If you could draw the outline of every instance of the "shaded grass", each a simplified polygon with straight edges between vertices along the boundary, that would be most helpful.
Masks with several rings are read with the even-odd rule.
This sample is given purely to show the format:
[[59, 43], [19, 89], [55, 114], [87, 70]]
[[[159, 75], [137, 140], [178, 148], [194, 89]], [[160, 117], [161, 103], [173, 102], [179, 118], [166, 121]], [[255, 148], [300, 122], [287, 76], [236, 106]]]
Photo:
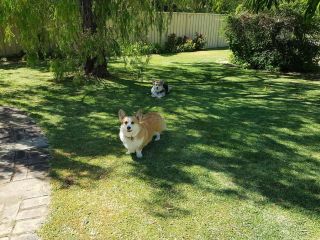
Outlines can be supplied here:
[[[222, 64], [227, 61], [228, 50], [178, 54], [171, 56], [154, 56], [146, 72], [146, 78], [163, 78], [173, 86], [173, 91], [166, 98], [159, 100], [150, 97], [150, 83], [146, 81], [134, 81], [131, 74], [119, 64], [110, 65], [115, 77], [106, 81], [101, 85], [79, 87], [69, 84], [56, 84], [52, 82], [52, 75], [44, 69], [33, 69], [12, 65], [0, 71], [1, 104], [16, 106], [28, 111], [44, 129], [49, 139], [54, 157], [52, 163], [53, 193], [52, 216], [40, 233], [44, 239], [191, 239], [316, 239], [320, 237], [319, 198], [320, 190], [319, 178], [320, 156], [319, 150], [320, 130], [320, 83], [313, 78], [301, 75], [281, 75], [245, 70]], [[117, 112], [120, 107], [130, 113], [142, 108], [148, 111], [158, 111], [165, 116], [169, 130], [164, 133], [160, 142], [150, 144], [144, 151], [144, 158], [140, 160], [127, 156], [118, 138], [118, 127]]]

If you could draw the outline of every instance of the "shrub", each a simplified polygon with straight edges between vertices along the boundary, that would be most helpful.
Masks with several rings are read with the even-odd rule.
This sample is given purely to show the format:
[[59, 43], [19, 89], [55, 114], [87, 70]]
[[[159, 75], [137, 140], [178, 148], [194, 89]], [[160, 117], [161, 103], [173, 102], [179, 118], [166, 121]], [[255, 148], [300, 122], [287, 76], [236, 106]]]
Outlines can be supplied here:
[[195, 50], [199, 50], [204, 49], [204, 47], [206, 43], [206, 39], [203, 34], [196, 33], [196, 37], [193, 40], [194, 45], [195, 43]]
[[193, 39], [187, 36], [180, 37], [182, 36], [177, 37], [176, 34], [172, 33], [173, 34], [168, 35], [167, 41], [165, 44], [164, 52], [168, 53], [187, 52], [203, 49], [205, 45], [206, 41], [204, 36], [205, 35], [196, 33], [196, 37]]
[[172, 53], [176, 53], [177, 51], [177, 46], [178, 40], [176, 34], [173, 33], [169, 35], [168, 34], [167, 41], [165, 44], [165, 52]]
[[140, 42], [133, 44], [133, 45], [137, 47], [139, 51], [139, 54], [147, 55], [150, 54], [157, 54], [161, 52], [161, 47], [160, 45], [156, 43], [156, 44], [145, 42]]
[[278, 69], [284, 71], [309, 71], [318, 67], [320, 52], [320, 28], [319, 20], [315, 19], [311, 22], [305, 22], [303, 18], [303, 14], [291, 9], [282, 9], [282, 11], [278, 11], [255, 14], [244, 13], [236, 16], [229, 16], [227, 20], [226, 35], [229, 42], [229, 46], [233, 53], [236, 62], [257, 69]]
[[156, 43], [155, 44], [151, 44], [150, 51], [152, 54], [157, 54], [161, 53], [162, 49], [160, 44]]
[[186, 39], [184, 43], [179, 46], [178, 47], [178, 52], [191, 52], [195, 50], [195, 45], [192, 40], [193, 39]]
[[122, 52], [123, 59], [125, 63], [125, 66], [134, 73], [135, 73], [137, 79], [142, 79], [146, 68], [150, 60], [150, 55], [148, 54], [152, 53], [153, 47], [153, 46], [154, 45], [143, 42], [137, 42], [133, 44], [131, 43], [126, 44], [128, 45], [123, 45], [121, 50]]
[[54, 77], [55, 81], [61, 81], [68, 77], [70, 77], [74, 72], [75, 74], [75, 69], [77, 69], [77, 65], [74, 60], [65, 58], [64, 59], [60, 59], [56, 58], [57, 59], [52, 59], [50, 62], [50, 70], [54, 73]]

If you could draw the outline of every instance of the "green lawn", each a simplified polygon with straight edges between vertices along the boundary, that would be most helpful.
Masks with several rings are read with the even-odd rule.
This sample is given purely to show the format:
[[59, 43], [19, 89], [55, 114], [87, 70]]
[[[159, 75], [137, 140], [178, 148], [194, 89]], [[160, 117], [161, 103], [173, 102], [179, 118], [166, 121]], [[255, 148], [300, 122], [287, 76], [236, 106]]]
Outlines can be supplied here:
[[[98, 85], [88, 85], [84, 87], [76, 87], [71, 84], [57, 84], [52, 81], [52, 75], [43, 68], [32, 69], [20, 64], [2, 66], [0, 70], [0, 105], [11, 105], [28, 111], [39, 123], [46, 133], [52, 148], [52, 194], [51, 217], [39, 233], [45, 239], [227, 239], [320, 239], [320, 82], [310, 77], [298, 75], [281, 75], [241, 69], [225, 64], [229, 54], [228, 50], [215, 50], [193, 53], [185, 53], [169, 56], [154, 56], [146, 72], [146, 78], [163, 78], [173, 85], [173, 92], [164, 99], [155, 99], [150, 96], [150, 83], [132, 80], [132, 74], [124, 69], [121, 64], [111, 64], [114, 77]], [[118, 137], [119, 124], [117, 114], [120, 107], [130, 114], [140, 108], [146, 111], [159, 111], [167, 119], [168, 131], [163, 134], [160, 141], [151, 144], [143, 151], [144, 156], [142, 160], [127, 155]]]

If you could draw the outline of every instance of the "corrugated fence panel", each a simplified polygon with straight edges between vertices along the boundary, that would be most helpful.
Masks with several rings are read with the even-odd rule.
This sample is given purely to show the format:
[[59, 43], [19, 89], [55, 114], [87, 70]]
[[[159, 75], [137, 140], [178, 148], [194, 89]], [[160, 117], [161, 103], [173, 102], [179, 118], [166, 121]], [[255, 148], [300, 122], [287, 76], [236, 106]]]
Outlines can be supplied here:
[[207, 38], [208, 43], [207, 44], [208, 47], [212, 47], [216, 46], [215, 41], [216, 32], [215, 31], [215, 23], [216, 19], [215, 15], [211, 15], [213, 16], [209, 16], [209, 20], [208, 27], [209, 34]]
[[[174, 33], [178, 36], [182, 37], [185, 35], [189, 37], [194, 38], [196, 32], [204, 34], [207, 40], [206, 48], [211, 48], [224, 47], [228, 46], [227, 42], [224, 35], [224, 20], [225, 16], [224, 15], [208, 13], [184, 13], [176, 12], [172, 14], [172, 18], [169, 22], [167, 29], [163, 30], [162, 34], [154, 27], [150, 29], [147, 38], [148, 41], [152, 43], [157, 43], [162, 45], [166, 42], [168, 34]], [[9, 45], [0, 41], [0, 57], [17, 54], [23, 49], [18, 45], [14, 43]]]
[[196, 32], [204, 34], [207, 40], [206, 48], [226, 47], [228, 45], [224, 36], [223, 28], [224, 26], [224, 15], [215, 14], [209, 13], [182, 13], [178, 12], [172, 14], [172, 18], [167, 27], [163, 32], [161, 36], [157, 29], [154, 28], [150, 30], [147, 38], [149, 42], [154, 43], [158, 43], [162, 45], [166, 42], [167, 36], [174, 33], [178, 36], [182, 37], [185, 35], [189, 37], [194, 38]]
[[225, 29], [226, 23], [224, 18], [220, 16], [220, 23], [219, 30], [220, 28], [219, 32], [220, 30], [219, 35], [219, 47], [224, 47], [228, 44], [227, 43], [225, 35]]

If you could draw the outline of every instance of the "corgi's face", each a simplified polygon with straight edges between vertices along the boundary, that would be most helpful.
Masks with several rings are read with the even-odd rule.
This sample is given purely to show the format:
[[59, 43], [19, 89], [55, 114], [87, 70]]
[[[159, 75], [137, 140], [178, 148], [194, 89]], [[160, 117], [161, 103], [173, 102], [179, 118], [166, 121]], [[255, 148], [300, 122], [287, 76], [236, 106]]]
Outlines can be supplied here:
[[120, 109], [118, 115], [119, 115], [119, 119], [121, 123], [120, 129], [124, 134], [124, 135], [128, 137], [135, 136], [139, 133], [140, 129], [140, 125], [139, 123], [142, 118], [142, 114], [141, 111], [139, 111], [134, 115], [136, 116], [127, 116], [125, 112], [124, 111]]
[[160, 91], [164, 90], [163, 83], [164, 85], [164, 81], [160, 80], [155, 80], [154, 82], [153, 80], [153, 85], [152, 90], [155, 92], [162, 92]]

